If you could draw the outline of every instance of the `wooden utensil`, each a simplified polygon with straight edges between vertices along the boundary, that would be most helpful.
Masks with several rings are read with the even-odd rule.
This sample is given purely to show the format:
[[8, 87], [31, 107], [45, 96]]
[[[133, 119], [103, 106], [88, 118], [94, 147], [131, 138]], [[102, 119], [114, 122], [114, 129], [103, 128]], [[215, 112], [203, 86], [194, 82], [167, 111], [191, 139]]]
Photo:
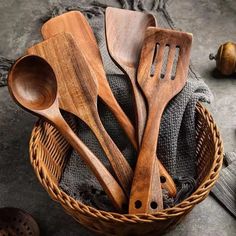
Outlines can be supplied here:
[[71, 11], [51, 19], [44, 24], [41, 30], [42, 35], [44, 39], [48, 39], [55, 35], [59, 33], [67, 32], [72, 34], [76, 42], [80, 48], [82, 48], [88, 62], [93, 69], [97, 79], [98, 83], [98, 95], [113, 113], [119, 123], [129, 138], [133, 145], [137, 147], [137, 143], [135, 134], [135, 130], [132, 124], [129, 119], [120, 106], [116, 100], [114, 96], [107, 80], [103, 66], [101, 55], [94, 35], [92, 29], [83, 14], [78, 11]]
[[8, 86], [10, 93], [17, 104], [36, 115], [44, 117], [54, 125], [68, 141], [78, 153], [95, 175], [109, 197], [116, 208], [121, 211], [123, 210], [124, 206], [127, 202], [127, 199], [122, 189], [117, 182], [99, 160], [85, 145], [75, 134], [63, 118], [59, 110], [58, 100], [57, 83], [54, 72], [50, 65], [43, 59], [37, 56], [32, 55], [30, 56], [25, 56], [17, 60], [11, 69], [8, 79]]
[[[56, 34], [66, 32], [71, 33], [76, 43], [82, 48], [87, 60], [92, 67], [95, 72], [96, 77], [98, 82], [98, 94], [105, 104], [109, 107], [124, 130], [129, 138], [135, 149], [138, 150], [138, 147], [135, 130], [132, 124], [117, 102], [111, 90], [108, 82], [106, 78], [99, 49], [94, 35], [92, 29], [83, 15], [83, 14], [78, 11], [71, 11], [51, 19], [44, 24], [41, 30], [44, 39], [48, 39]], [[176, 196], [176, 188], [174, 183], [171, 177], [166, 170], [159, 160], [158, 160], [162, 182], [162, 187], [168, 190], [170, 196]]]
[[139, 58], [146, 29], [150, 26], [156, 26], [156, 22], [154, 16], [150, 14], [146, 14], [139, 12], [109, 7], [106, 8], [105, 21], [106, 36], [108, 51], [111, 57], [119, 68], [121, 68], [124, 73], [127, 74], [130, 81], [134, 96], [135, 104], [135, 109], [137, 121], [136, 124], [137, 128], [138, 142], [140, 146], [143, 134], [146, 121], [146, 107], [145, 102], [137, 83], [136, 78], [136, 71], [138, 67]]
[[163, 208], [163, 203], [158, 166], [155, 165], [156, 153], [160, 123], [162, 114], [166, 106], [171, 99], [180, 92], [186, 83], [189, 63], [192, 35], [187, 33], [170, 30], [149, 27], [146, 32], [141, 54], [138, 72], [138, 82], [146, 97], [148, 104], [148, 116], [141, 147], [137, 162], [131, 191], [129, 209], [129, 213], [153, 213]]
[[[127, 74], [131, 84], [134, 96], [135, 104], [134, 106], [136, 111], [136, 125], [138, 133], [138, 143], [140, 147], [145, 126], [146, 122], [146, 118], [147, 114], [145, 100], [141, 92], [138, 84], [136, 78], [137, 69], [141, 50], [145, 34], [147, 27], [152, 26], [156, 26], [156, 21], [154, 16], [150, 14], [146, 14], [139, 12], [109, 7], [106, 10], [106, 16], [105, 20], [106, 30], [106, 36], [108, 51], [111, 57], [118, 67], [126, 74]], [[176, 188], [175, 184], [173, 180], [159, 160], [157, 158], [157, 163], [159, 166], [162, 183], [162, 187], [168, 190], [169, 195], [173, 197], [176, 195]]]
[[58, 81], [59, 104], [62, 109], [72, 113], [78, 117], [88, 125], [96, 136], [110, 163], [121, 185], [129, 197], [133, 176], [133, 172], [127, 161], [108, 134], [103, 126], [97, 111], [97, 90], [96, 75], [95, 75], [92, 67], [90, 67], [82, 51], [76, 44], [70, 34], [65, 33], [61, 33], [45, 41], [34, 46], [28, 50], [28, 52], [42, 57], [48, 61], [54, 70]]

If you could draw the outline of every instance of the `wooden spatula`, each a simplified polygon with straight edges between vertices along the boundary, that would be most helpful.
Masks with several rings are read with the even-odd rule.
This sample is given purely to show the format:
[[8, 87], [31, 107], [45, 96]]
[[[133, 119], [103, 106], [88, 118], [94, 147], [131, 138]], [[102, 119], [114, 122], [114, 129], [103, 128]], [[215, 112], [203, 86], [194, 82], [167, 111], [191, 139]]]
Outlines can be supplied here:
[[94, 35], [92, 29], [84, 16], [81, 12], [77, 11], [71, 11], [51, 19], [44, 24], [41, 30], [42, 35], [44, 39], [48, 39], [56, 34], [65, 32], [67, 33], [71, 33], [75, 40], [78, 45], [82, 48], [87, 60], [93, 69], [95, 74], [98, 81], [98, 95], [102, 100], [109, 108], [113, 113], [119, 123], [129, 138], [133, 145], [137, 147], [136, 137], [135, 134], [135, 130], [132, 124], [129, 119], [120, 106], [116, 100], [113, 94], [106, 77], [100, 52]]
[[108, 51], [111, 57], [118, 66], [120, 68], [128, 75], [127, 79], [129, 79], [133, 91], [134, 99], [134, 109], [136, 113], [136, 128], [138, 139], [140, 145], [142, 138], [144, 129], [146, 122], [146, 109], [145, 102], [138, 85], [136, 79], [136, 71], [138, 67], [138, 64], [146, 29], [151, 26], [156, 27], [156, 22], [154, 16], [150, 14], [145, 14], [141, 12], [133, 11], [109, 7], [106, 8], [105, 21], [106, 36]]
[[[108, 51], [111, 57], [116, 64], [128, 75], [127, 78], [130, 82], [133, 91], [134, 99], [134, 109], [136, 112], [136, 128], [138, 139], [139, 148], [140, 147], [146, 122], [147, 113], [146, 108], [145, 99], [142, 94], [136, 79], [136, 74], [137, 72], [139, 59], [145, 34], [146, 29], [151, 26], [156, 26], [156, 21], [154, 16], [150, 14], [145, 14], [140, 12], [108, 7], [106, 10], [106, 16], [105, 20], [106, 30], [106, 36]], [[164, 167], [158, 159], [156, 161], [159, 166], [161, 176], [162, 183], [162, 187], [168, 190], [169, 195], [173, 197], [176, 195], [176, 188], [175, 184], [173, 180]]]
[[148, 116], [141, 147], [137, 162], [135, 169], [135, 173], [132, 185], [129, 208], [129, 213], [153, 213], [163, 208], [163, 203], [159, 171], [158, 167], [155, 163], [160, 123], [162, 114], [169, 101], [182, 90], [186, 82], [189, 64], [192, 39], [192, 35], [187, 33], [170, 30], [149, 27], [146, 32], [141, 54], [138, 71], [138, 82], [146, 97], [148, 104]]
[[97, 109], [97, 84], [96, 75], [85, 58], [81, 50], [75, 43], [71, 35], [66, 33], [61, 33], [51, 38], [28, 49], [28, 53], [40, 56], [48, 61], [54, 70], [57, 77], [60, 108], [72, 113], [78, 117], [87, 124], [96, 136], [102, 147], [120, 183], [127, 195], [129, 195], [133, 176], [133, 172], [125, 158], [107, 133], [100, 120]]

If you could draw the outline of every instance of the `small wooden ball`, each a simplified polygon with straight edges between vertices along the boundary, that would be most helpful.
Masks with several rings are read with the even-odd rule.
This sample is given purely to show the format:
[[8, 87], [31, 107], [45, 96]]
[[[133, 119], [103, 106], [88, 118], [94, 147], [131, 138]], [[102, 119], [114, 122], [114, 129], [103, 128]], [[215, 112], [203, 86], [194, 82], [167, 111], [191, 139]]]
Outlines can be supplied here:
[[226, 42], [220, 46], [216, 55], [214, 57], [211, 53], [209, 57], [211, 60], [215, 59], [216, 61], [216, 66], [220, 73], [224, 75], [230, 75], [236, 72], [236, 44], [233, 42]]

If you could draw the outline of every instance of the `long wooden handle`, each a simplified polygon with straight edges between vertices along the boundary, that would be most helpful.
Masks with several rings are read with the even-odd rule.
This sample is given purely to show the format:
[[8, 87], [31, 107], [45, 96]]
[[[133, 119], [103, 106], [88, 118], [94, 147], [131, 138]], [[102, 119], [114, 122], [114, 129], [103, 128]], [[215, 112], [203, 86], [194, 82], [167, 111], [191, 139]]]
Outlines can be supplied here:
[[[102, 85], [100, 81], [99, 88], [102, 87], [103, 89], [103, 93], [107, 93], [103, 95], [105, 96], [100, 96], [101, 92], [99, 92], [99, 95], [102, 100], [108, 107], [114, 115], [121, 127], [124, 131], [135, 149], [137, 150], [138, 148], [138, 146], [136, 138], [136, 133], [135, 129], [130, 120], [127, 116], [123, 110], [120, 106], [113, 94], [111, 89], [108, 83], [106, 82], [102, 83]], [[102, 81], [102, 79], [98, 80], [101, 81]]]
[[[135, 150], [139, 150], [139, 146], [137, 142], [136, 135], [134, 127], [131, 122], [118, 103], [115, 98], [113, 94], [110, 89], [105, 90], [108, 92], [107, 96], [101, 97], [103, 101], [109, 108], [112, 112], [123, 129], [127, 135], [132, 144], [135, 149]], [[166, 189], [171, 197], [175, 196], [177, 191], [176, 188], [175, 184], [172, 178], [166, 170], [162, 164], [157, 158], [157, 163], [159, 166], [159, 168], [162, 181], [163, 179], [162, 188]]]
[[129, 196], [132, 182], [133, 178], [133, 171], [130, 166], [129, 164], [121, 152], [108, 134], [103, 125], [99, 117], [97, 112], [94, 112], [93, 117], [95, 122], [92, 124], [88, 124], [94, 133], [97, 138], [109, 161], [117, 178], [124, 190], [127, 195], [128, 196]]
[[[156, 153], [159, 130], [162, 112], [163, 112], [163, 106], [157, 104], [157, 106], [153, 107], [154, 109], [149, 110], [149, 113], [147, 122], [140, 151], [135, 169], [134, 177], [132, 186], [131, 191], [129, 207], [129, 213], [154, 213], [163, 208], [162, 189], [161, 191], [160, 175], [158, 165], [156, 165]], [[154, 108], [158, 107], [158, 109]]]
[[147, 114], [146, 106], [144, 97], [141, 92], [141, 91], [138, 87], [138, 85], [136, 81], [136, 69], [134, 68], [130, 68], [126, 67], [124, 71], [128, 76], [130, 79], [134, 97], [134, 105], [136, 117], [136, 128], [139, 147], [140, 147], [142, 140], [143, 135], [144, 133], [144, 129], [146, 124]]
[[65, 121], [61, 115], [58, 115], [54, 121], [55, 125], [57, 128], [77, 152], [94, 174], [103, 188], [106, 193], [113, 204], [120, 212], [124, 212], [125, 205], [126, 207], [127, 205], [127, 198], [122, 189], [115, 179], [99, 160], [77, 136]]
[[[134, 96], [136, 113], [136, 124], [138, 132], [138, 136], [139, 146], [140, 148], [143, 136], [147, 118], [147, 112], [146, 108], [145, 99], [140, 90], [136, 81], [136, 78], [135, 69], [128, 68], [124, 68], [126, 69], [124, 70], [130, 78]], [[165, 168], [160, 161], [156, 158], [157, 159], [156, 163], [159, 167], [161, 182], [162, 188], [166, 189], [171, 197], [175, 196], [177, 191], [176, 186], [172, 178], [166, 170]]]

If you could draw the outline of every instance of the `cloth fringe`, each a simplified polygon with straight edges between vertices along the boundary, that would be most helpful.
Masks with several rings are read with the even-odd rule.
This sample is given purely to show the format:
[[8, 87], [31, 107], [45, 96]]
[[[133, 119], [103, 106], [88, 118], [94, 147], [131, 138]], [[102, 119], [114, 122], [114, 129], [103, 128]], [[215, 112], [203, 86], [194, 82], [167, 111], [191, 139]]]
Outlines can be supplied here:
[[10, 69], [14, 62], [14, 60], [5, 58], [6, 57], [0, 57], [0, 87], [8, 85], [7, 84], [7, 77], [9, 69]]
[[[83, 12], [85, 16], [89, 19], [90, 19], [99, 15], [104, 14], [105, 10], [108, 6], [107, 4], [103, 4], [96, 1], [94, 1], [91, 6], [82, 6], [78, 3], [75, 3], [69, 7], [62, 4], [59, 4], [55, 6], [52, 6], [45, 15], [41, 18], [40, 17], [40, 21], [42, 24], [44, 23], [50, 19], [57, 16], [69, 11], [77, 10]], [[7, 75], [10, 68], [14, 62], [14, 60], [13, 59], [9, 59], [2, 56], [0, 56], [0, 87], [8, 85], [7, 84]], [[118, 0], [122, 9], [128, 9], [138, 11], [143, 11], [145, 12], [150, 11], [145, 6], [144, 0], [130, 0], [132, 1], [124, 0]], [[153, 5], [151, 11], [162, 11], [165, 15], [171, 27], [174, 28], [174, 24], [169, 15], [165, 7], [167, 0], [154, 0]]]

